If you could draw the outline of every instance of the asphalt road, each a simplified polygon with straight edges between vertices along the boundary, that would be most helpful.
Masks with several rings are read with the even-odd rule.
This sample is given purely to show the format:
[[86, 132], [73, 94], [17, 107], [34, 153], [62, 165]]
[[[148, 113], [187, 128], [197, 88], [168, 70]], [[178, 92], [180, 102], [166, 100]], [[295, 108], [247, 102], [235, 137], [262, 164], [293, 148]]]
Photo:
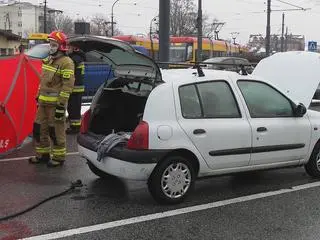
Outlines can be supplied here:
[[[37, 236], [31, 239], [149, 239], [155, 240], [160, 239], [320, 239], [320, 203], [319, 199], [320, 191], [320, 182], [309, 177], [302, 168], [294, 168], [211, 178], [197, 181], [194, 191], [184, 203], [173, 206], [160, 206], [149, 195], [145, 182], [125, 181], [115, 178], [104, 180], [97, 178], [88, 168], [85, 161], [76, 154], [77, 151], [75, 137], [68, 136], [68, 152], [74, 153], [67, 157], [67, 162], [62, 168], [50, 169], [43, 165], [29, 165], [27, 161], [21, 157], [33, 155], [31, 143], [27, 144], [17, 152], [8, 156], [4, 159], [0, 159], [0, 218], [20, 211], [48, 197], [61, 192], [68, 188], [72, 181], [79, 179], [83, 182], [84, 186], [60, 197], [47, 202], [32, 210], [22, 215], [6, 221], [0, 221], [0, 240], [9, 240]], [[294, 186], [303, 186], [298, 189]]]

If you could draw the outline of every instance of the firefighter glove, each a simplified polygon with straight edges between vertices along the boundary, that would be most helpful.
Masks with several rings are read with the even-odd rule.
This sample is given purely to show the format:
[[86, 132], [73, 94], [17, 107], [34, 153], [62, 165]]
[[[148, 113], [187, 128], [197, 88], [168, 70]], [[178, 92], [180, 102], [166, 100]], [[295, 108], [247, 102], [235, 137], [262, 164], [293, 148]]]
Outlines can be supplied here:
[[64, 106], [58, 105], [56, 106], [55, 115], [55, 120], [63, 120], [63, 119], [65, 115], [65, 110]]

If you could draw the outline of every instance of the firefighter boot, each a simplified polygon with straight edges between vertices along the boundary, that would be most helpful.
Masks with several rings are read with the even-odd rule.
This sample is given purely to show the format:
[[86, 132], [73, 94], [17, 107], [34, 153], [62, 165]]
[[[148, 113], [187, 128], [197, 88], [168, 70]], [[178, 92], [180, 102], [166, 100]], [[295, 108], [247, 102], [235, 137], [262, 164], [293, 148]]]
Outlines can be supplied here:
[[51, 159], [47, 164], [48, 168], [53, 168], [61, 166], [64, 164], [64, 161], [59, 160], [55, 160]]
[[70, 127], [66, 130], [66, 134], [71, 135], [72, 134], [76, 134], [80, 133], [80, 127], [76, 127], [72, 126]]
[[34, 157], [30, 157], [28, 160], [30, 164], [48, 163], [50, 160], [50, 154], [44, 154], [40, 157], [36, 156]]

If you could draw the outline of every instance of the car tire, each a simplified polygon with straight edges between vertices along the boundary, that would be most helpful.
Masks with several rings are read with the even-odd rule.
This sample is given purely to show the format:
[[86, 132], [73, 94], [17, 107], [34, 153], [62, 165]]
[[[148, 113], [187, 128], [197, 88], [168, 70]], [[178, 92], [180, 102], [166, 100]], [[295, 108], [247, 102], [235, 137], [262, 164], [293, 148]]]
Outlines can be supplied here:
[[96, 167], [90, 162], [88, 161], [87, 163], [90, 170], [97, 176], [103, 179], [105, 179], [113, 177], [113, 176], [102, 171]]
[[195, 172], [194, 167], [190, 161], [183, 157], [179, 156], [168, 156], [155, 168], [148, 181], [148, 187], [149, 191], [152, 196], [158, 203], [163, 204], [177, 204], [183, 201], [189, 194], [192, 190], [194, 186], [195, 176]]
[[320, 178], [320, 142], [318, 142], [315, 146], [309, 160], [307, 164], [305, 164], [305, 169], [308, 175], [315, 178]]

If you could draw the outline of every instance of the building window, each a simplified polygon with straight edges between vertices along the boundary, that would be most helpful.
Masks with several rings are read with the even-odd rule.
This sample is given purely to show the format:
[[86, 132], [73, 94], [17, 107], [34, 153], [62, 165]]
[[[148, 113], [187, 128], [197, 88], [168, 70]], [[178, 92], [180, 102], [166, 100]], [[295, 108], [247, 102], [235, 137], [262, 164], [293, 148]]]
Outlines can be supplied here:
[[18, 11], [18, 17], [22, 17], [22, 11], [20, 11], [22, 10]]
[[9, 56], [14, 55], [14, 49], [10, 48], [8, 50], [8, 55], [11, 55]]
[[18, 27], [22, 27], [22, 22], [20, 20], [18, 23]]
[[1, 56], [7, 55], [7, 49], [5, 48], [1, 48], [0, 51], [0, 55], [3, 55]]

